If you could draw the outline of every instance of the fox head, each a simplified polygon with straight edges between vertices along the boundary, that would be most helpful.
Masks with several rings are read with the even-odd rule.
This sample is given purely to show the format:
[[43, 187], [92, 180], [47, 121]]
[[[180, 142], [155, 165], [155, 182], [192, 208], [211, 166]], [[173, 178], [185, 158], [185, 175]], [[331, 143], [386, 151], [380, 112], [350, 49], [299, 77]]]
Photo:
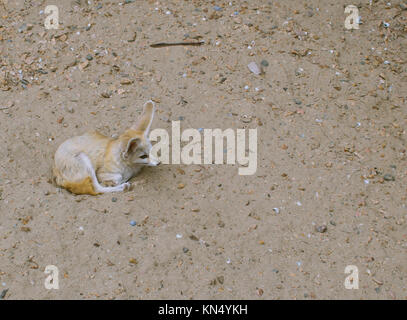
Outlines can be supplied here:
[[149, 154], [152, 147], [151, 143], [148, 137], [155, 110], [155, 106], [154, 102], [150, 100], [145, 103], [142, 114], [135, 124], [131, 128], [127, 130], [118, 138], [121, 143], [121, 157], [124, 162], [131, 166], [134, 165], [138, 165], [157, 166], [161, 162]]

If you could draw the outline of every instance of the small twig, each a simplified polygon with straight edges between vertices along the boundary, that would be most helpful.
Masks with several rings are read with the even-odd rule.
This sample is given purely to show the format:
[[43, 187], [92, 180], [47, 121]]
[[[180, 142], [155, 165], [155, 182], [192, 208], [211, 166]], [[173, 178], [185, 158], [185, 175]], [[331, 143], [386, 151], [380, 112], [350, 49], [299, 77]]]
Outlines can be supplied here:
[[151, 43], [150, 47], [157, 48], [165, 47], [170, 46], [199, 46], [205, 43], [203, 42], [205, 41], [202, 41], [198, 42], [184, 42], [166, 43], [165, 42], [152, 44]]
[[8, 109], [14, 106], [14, 102], [10, 102], [5, 106], [0, 106], [0, 110], [3, 110]]

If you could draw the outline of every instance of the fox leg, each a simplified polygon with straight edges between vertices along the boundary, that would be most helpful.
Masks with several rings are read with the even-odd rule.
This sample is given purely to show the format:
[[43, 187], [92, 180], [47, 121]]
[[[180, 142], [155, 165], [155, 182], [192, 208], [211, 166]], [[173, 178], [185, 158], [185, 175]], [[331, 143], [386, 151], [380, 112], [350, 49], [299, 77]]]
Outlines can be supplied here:
[[127, 181], [123, 181], [123, 178], [121, 174], [117, 173], [97, 173], [98, 182], [99, 180], [103, 185], [110, 186], [116, 186]]
[[89, 174], [94, 188], [96, 193], [118, 192], [123, 191], [127, 189], [130, 189], [130, 183], [123, 183], [119, 185], [111, 187], [105, 187], [101, 185], [98, 181], [95, 171], [89, 158], [86, 154], [82, 153], [81, 152], [78, 156], [82, 161], [86, 167], [87, 171]]

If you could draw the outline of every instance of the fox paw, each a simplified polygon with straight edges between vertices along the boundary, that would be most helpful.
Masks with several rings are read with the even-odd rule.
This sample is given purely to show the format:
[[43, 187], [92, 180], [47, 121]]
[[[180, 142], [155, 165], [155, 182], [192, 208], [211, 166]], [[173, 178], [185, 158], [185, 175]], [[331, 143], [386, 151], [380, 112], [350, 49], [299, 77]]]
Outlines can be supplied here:
[[132, 190], [132, 184], [129, 182], [125, 182], [127, 183], [123, 183], [123, 191], [128, 191]]

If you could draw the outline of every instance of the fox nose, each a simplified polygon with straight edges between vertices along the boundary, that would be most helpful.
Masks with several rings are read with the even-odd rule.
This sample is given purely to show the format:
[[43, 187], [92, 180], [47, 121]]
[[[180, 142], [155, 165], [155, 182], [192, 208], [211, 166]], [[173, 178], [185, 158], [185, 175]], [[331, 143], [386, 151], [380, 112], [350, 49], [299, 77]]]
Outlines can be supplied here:
[[158, 159], [151, 159], [150, 161], [150, 165], [155, 166], [157, 166], [162, 162]]

